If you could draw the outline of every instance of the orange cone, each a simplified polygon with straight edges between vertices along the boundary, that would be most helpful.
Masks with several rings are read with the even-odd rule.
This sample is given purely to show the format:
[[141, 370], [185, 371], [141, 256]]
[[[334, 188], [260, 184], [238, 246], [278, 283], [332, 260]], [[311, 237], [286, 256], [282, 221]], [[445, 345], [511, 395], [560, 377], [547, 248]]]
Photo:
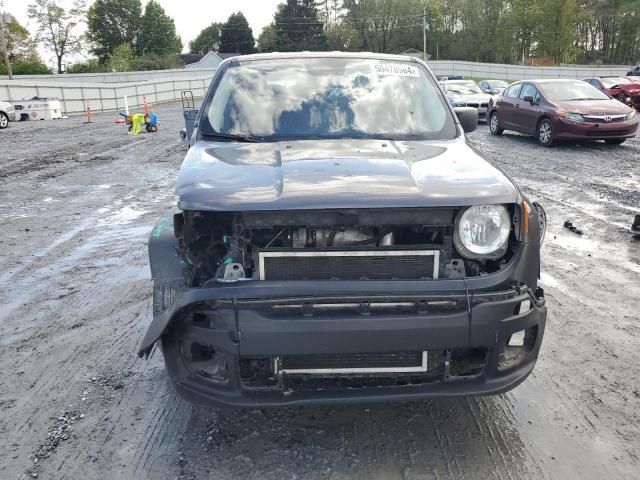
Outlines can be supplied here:
[[87, 105], [86, 109], [87, 115], [87, 120], [85, 123], [89, 124], [93, 123], [92, 120], [92, 116], [90, 106], [88, 102]]

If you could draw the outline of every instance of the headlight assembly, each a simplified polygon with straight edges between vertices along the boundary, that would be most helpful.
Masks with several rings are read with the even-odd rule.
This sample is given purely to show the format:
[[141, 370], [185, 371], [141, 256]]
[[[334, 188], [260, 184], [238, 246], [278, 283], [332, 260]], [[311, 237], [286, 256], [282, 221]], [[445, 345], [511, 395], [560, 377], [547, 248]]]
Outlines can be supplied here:
[[580, 114], [576, 113], [567, 112], [563, 115], [566, 119], [577, 122], [581, 122], [584, 121], [584, 117]]
[[506, 208], [501, 205], [482, 205], [469, 207], [458, 214], [456, 218], [454, 232], [454, 245], [459, 254], [468, 259], [499, 259], [506, 253], [511, 226], [511, 218]]
[[626, 120], [630, 120], [636, 115], [636, 111], [634, 110], [631, 111], [631, 112], [627, 114], [626, 119]]

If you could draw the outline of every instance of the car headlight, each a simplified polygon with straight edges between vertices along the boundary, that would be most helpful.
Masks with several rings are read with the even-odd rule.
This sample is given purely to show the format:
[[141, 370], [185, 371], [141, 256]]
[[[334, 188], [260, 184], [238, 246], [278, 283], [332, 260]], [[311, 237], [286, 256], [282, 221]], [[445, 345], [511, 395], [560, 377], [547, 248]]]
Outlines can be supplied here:
[[466, 103], [458, 102], [454, 102], [452, 103], [453, 107], [465, 107], [466, 105]]
[[636, 111], [634, 110], [631, 111], [631, 112], [627, 114], [626, 119], [626, 120], [630, 120], [636, 115]]
[[565, 112], [563, 116], [567, 119], [573, 121], [580, 122], [584, 121], [584, 119], [583, 115], [577, 113]]
[[495, 259], [500, 258], [506, 254], [511, 226], [511, 218], [506, 208], [501, 205], [482, 205], [470, 207], [458, 214], [456, 219], [454, 233], [454, 245], [459, 254], [468, 259]]

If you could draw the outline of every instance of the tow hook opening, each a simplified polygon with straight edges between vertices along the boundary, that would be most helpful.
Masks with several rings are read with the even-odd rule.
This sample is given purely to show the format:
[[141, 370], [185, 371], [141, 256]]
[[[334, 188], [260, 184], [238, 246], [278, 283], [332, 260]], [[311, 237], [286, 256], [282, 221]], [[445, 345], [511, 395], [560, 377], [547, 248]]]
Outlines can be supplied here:
[[183, 340], [181, 347], [183, 360], [186, 366], [190, 372], [217, 384], [225, 384], [228, 380], [228, 364], [227, 357], [225, 353], [211, 346], [185, 340]]
[[536, 343], [538, 332], [538, 325], [514, 332], [506, 339], [499, 353], [497, 371], [505, 371], [516, 366], [522, 362], [533, 348]]

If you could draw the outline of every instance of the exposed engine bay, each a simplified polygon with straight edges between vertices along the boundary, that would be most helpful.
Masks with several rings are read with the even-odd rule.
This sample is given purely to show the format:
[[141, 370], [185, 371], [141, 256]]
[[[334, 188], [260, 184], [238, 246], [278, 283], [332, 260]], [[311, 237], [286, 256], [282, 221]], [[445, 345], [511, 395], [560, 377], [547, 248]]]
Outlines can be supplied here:
[[507, 251], [499, 259], [467, 259], [457, 252], [454, 243], [455, 220], [460, 208], [365, 209], [309, 211], [223, 212], [184, 211], [174, 216], [174, 231], [179, 240], [179, 254], [187, 265], [191, 266], [187, 284], [193, 287], [250, 280], [359, 280], [363, 279], [406, 280], [437, 278], [461, 278], [488, 274], [498, 270], [508, 263], [517, 247], [519, 209], [512, 206], [510, 214], [513, 220]]

